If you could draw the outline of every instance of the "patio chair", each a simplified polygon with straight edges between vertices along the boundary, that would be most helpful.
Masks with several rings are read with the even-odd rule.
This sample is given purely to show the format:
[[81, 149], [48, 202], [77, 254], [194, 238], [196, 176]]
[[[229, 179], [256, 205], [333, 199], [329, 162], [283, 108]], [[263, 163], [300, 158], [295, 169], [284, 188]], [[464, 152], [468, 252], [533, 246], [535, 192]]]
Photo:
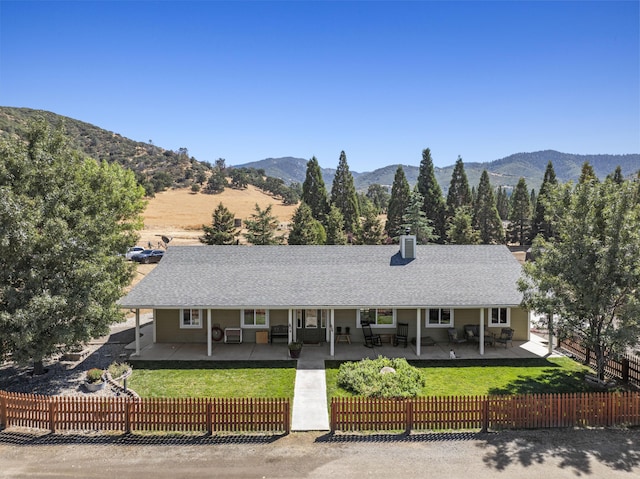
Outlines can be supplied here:
[[457, 330], [454, 328], [450, 328], [446, 331], [448, 331], [448, 336], [450, 345], [451, 344], [459, 344], [466, 343], [468, 339], [464, 338], [460, 338], [459, 339]]
[[363, 344], [367, 347], [372, 348], [375, 346], [382, 346], [381, 338], [379, 334], [373, 334], [371, 327], [369, 323], [362, 323], [362, 327], [365, 343]]
[[504, 344], [506, 349], [508, 343], [511, 343], [511, 346], [513, 346], [513, 342], [512, 341], [514, 330], [510, 328], [503, 328], [502, 327], [500, 336], [494, 340], [498, 343]]
[[404, 347], [407, 348], [408, 338], [408, 323], [398, 323], [396, 332], [393, 343], [395, 347], [396, 346], [403, 342]]

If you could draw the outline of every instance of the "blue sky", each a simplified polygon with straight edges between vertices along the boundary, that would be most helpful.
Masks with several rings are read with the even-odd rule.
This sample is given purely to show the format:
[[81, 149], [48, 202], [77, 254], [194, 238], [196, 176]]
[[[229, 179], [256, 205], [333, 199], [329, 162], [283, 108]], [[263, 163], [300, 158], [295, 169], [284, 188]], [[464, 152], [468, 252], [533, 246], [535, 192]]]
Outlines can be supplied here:
[[487, 162], [515, 153], [549, 149], [578, 154], [640, 153], [640, 17], [638, 1], [434, 2], [374, 2], [320, 1], [314, 2], [114, 1], [106, 2], [0, 1], [0, 105], [48, 110], [90, 123], [138, 141], [148, 141], [167, 149], [187, 148], [197, 159], [212, 162], [221, 156], [230, 166], [271, 157], [292, 156], [308, 159], [315, 155], [321, 166], [336, 168], [341, 150], [345, 151], [352, 171], [369, 171], [392, 163], [419, 165], [422, 149], [429, 147], [436, 166], [452, 165], [460, 154], [465, 162]]

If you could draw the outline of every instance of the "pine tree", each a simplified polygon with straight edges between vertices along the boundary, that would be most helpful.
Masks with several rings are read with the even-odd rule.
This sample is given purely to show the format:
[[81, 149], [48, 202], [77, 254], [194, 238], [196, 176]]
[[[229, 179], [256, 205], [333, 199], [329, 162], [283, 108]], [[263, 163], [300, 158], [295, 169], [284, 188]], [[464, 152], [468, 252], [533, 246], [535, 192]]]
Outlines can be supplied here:
[[396, 239], [401, 233], [400, 228], [403, 222], [403, 216], [410, 201], [411, 191], [403, 169], [399, 164], [395, 174], [391, 192], [391, 196], [389, 201], [389, 205], [387, 209], [387, 219], [385, 229], [390, 237]]
[[534, 188], [531, 189], [530, 198], [530, 206], [532, 211], [531, 212], [533, 216], [533, 211], [535, 207], [537, 200], [537, 196]]
[[446, 211], [447, 217], [453, 217], [456, 209], [462, 206], [472, 206], [473, 203], [471, 191], [469, 187], [468, 180], [465, 172], [462, 158], [458, 157], [453, 170], [450, 185], [448, 192], [446, 204]]
[[230, 245], [235, 243], [238, 232], [234, 225], [234, 214], [229, 211], [221, 202], [212, 214], [212, 222], [211, 226], [203, 225], [204, 236], [199, 237], [200, 242], [210, 245]]
[[329, 212], [326, 218], [326, 244], [331, 245], [343, 245], [347, 243], [347, 237], [344, 232], [344, 220], [342, 214], [338, 208], [332, 205], [329, 208]]
[[360, 243], [367, 245], [379, 245], [384, 243], [387, 237], [385, 233], [373, 203], [369, 203], [364, 209], [364, 219], [362, 225], [360, 237]]
[[592, 166], [586, 161], [582, 165], [581, 173], [580, 177], [578, 181], [579, 184], [583, 184], [587, 182], [598, 182], [598, 179], [594, 171]]
[[360, 214], [353, 177], [349, 170], [345, 152], [341, 151], [339, 162], [333, 182], [331, 194], [331, 204], [336, 206], [342, 213], [344, 220], [344, 226], [347, 233], [355, 233], [359, 230]]
[[403, 222], [400, 228], [403, 232], [407, 230], [412, 234], [416, 235], [418, 244], [426, 244], [435, 242], [438, 238], [432, 225], [430, 220], [426, 217], [426, 213], [422, 209], [425, 200], [416, 187], [409, 197], [409, 203], [405, 210], [403, 217]]
[[480, 244], [480, 234], [472, 225], [473, 221], [471, 208], [467, 206], [464, 206], [457, 209], [449, 224], [447, 235], [451, 244]]
[[557, 181], [551, 160], [549, 161], [546, 168], [543, 181], [539, 191], [535, 205], [535, 210], [532, 228], [532, 234], [534, 238], [538, 235], [542, 235], [546, 239], [552, 237], [551, 223], [547, 220], [546, 215], [547, 203], [549, 202], [552, 190], [557, 186]]
[[478, 230], [480, 234], [480, 239], [483, 244], [499, 244], [504, 242], [504, 234], [501, 221], [496, 207], [495, 198], [490, 184], [488, 172], [483, 169], [478, 188], [478, 195], [476, 203], [474, 206], [474, 218], [473, 222], [474, 228]]
[[607, 175], [607, 178], [611, 178], [611, 179], [614, 183], [619, 185], [623, 183], [624, 179], [622, 172], [621, 167], [618, 165], [614, 171], [614, 173], [610, 175]]
[[319, 164], [315, 156], [307, 162], [306, 176], [302, 188], [302, 193], [301, 200], [307, 204], [311, 210], [313, 218], [324, 223], [328, 208], [328, 201], [326, 188]]
[[509, 241], [518, 243], [521, 246], [530, 243], [531, 219], [531, 210], [530, 197], [525, 179], [521, 177], [512, 195], [511, 200], [509, 217], [510, 225], [508, 233]]
[[244, 235], [246, 239], [250, 244], [257, 245], [274, 245], [282, 243], [282, 238], [274, 234], [278, 226], [278, 220], [272, 214], [272, 205], [270, 205], [263, 211], [257, 203], [254, 208], [256, 212], [252, 214], [250, 218], [245, 221], [247, 231]]
[[422, 153], [422, 160], [420, 164], [417, 186], [418, 190], [424, 199], [423, 210], [433, 226], [435, 234], [438, 235], [440, 243], [444, 242], [445, 236], [445, 203], [441, 188], [436, 179], [430, 149], [426, 148]]
[[509, 212], [509, 200], [505, 189], [501, 186], [497, 189], [496, 200], [496, 204], [501, 220], [507, 220]]
[[313, 218], [311, 209], [306, 203], [301, 202], [294, 214], [292, 220], [292, 228], [288, 238], [288, 245], [320, 245], [326, 243], [326, 233], [324, 228], [320, 222]]

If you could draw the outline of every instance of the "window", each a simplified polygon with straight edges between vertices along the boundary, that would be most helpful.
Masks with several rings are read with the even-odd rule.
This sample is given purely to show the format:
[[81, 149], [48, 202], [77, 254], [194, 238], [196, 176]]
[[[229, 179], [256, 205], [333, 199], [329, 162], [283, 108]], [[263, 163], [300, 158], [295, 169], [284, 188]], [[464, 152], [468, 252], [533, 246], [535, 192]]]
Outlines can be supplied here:
[[323, 309], [297, 309], [295, 312], [295, 316], [298, 329], [305, 328], [309, 329], [326, 328], [326, 326], [328, 319], [329, 310]]
[[180, 316], [181, 320], [180, 323], [180, 328], [202, 328], [202, 315], [201, 310], [197, 309], [182, 309]]
[[371, 308], [366, 309], [359, 309], [358, 325], [364, 322], [367, 322], [374, 326], [395, 326], [395, 309]]
[[454, 309], [444, 308], [425, 309], [425, 327], [433, 327], [444, 326], [449, 327], [453, 326], [453, 321], [454, 317], [453, 310]]
[[256, 327], [268, 327], [268, 310], [264, 309], [243, 309], [242, 312], [242, 326], [247, 328]]
[[490, 321], [490, 326], [501, 326], [506, 327], [510, 325], [510, 308], [491, 308], [491, 314], [489, 319]]

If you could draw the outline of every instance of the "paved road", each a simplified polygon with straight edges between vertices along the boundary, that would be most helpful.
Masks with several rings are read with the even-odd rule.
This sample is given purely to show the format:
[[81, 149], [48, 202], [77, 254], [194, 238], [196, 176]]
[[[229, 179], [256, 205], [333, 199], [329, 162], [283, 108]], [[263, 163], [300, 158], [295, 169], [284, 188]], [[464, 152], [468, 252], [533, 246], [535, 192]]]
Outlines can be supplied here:
[[382, 478], [473, 478], [546, 479], [588, 477], [596, 479], [640, 478], [640, 431], [608, 431], [598, 430], [576, 431], [529, 431], [486, 434], [454, 434], [395, 436], [387, 435], [361, 436], [327, 435], [319, 433], [295, 433], [275, 439], [237, 436], [225, 438], [208, 437], [140, 437], [73, 435], [30, 435], [18, 430], [0, 432], [0, 478], [140, 478], [150, 477], [154, 479], [175, 478], [337, 478], [341, 479]]

